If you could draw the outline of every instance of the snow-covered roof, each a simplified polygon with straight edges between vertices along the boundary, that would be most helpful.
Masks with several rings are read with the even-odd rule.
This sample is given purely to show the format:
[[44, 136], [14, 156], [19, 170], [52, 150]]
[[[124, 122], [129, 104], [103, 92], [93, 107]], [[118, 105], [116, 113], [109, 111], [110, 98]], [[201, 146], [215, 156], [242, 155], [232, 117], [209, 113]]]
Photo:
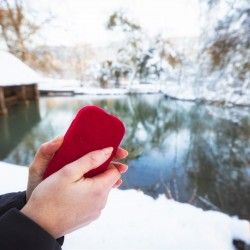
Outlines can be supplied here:
[[0, 86], [17, 85], [22, 84], [26, 84], [37, 83], [42, 80], [41, 79], [41, 78], [37, 73], [24, 63], [13, 55], [7, 52], [1, 51], [0, 52]]

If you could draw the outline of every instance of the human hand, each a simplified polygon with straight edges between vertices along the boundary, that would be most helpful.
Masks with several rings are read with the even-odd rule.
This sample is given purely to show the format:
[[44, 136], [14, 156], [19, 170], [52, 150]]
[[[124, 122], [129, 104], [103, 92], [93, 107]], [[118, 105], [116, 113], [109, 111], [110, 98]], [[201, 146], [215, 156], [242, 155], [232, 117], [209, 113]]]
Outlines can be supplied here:
[[26, 200], [28, 201], [33, 191], [36, 187], [43, 179], [43, 175], [46, 169], [48, 164], [57, 150], [59, 149], [63, 141], [63, 136], [59, 136], [47, 142], [42, 144], [36, 153], [33, 162], [30, 164], [29, 169], [28, 182], [26, 192]]
[[[55, 153], [60, 147], [62, 144], [63, 140], [63, 136], [59, 136], [54, 139], [43, 144], [41, 146], [37, 152], [32, 163], [31, 164], [29, 168], [29, 174], [27, 187], [26, 194], [26, 200], [28, 201], [33, 191], [36, 187], [36, 186], [42, 182], [44, 173], [48, 165], [48, 164], [53, 157]], [[128, 167], [126, 165], [119, 162], [112, 162], [109, 167], [111, 167], [115, 166], [122, 173], [126, 172]], [[124, 149], [119, 147], [116, 154], [115, 158], [118, 160], [125, 158], [128, 154], [128, 152]], [[120, 178], [114, 186], [115, 187], [119, 187], [120, 184], [121, 186], [122, 181]]]
[[98, 167], [109, 158], [112, 152], [112, 148], [106, 148], [106, 149], [94, 151], [89, 153], [77, 160], [67, 165], [41, 182], [34, 190], [28, 202], [21, 211], [24, 214], [38, 224], [54, 237], [58, 238], [79, 228], [88, 224], [100, 216], [100, 214], [106, 203], [109, 192], [114, 185], [119, 181], [121, 175], [117, 168], [112, 163], [110, 166], [105, 172], [91, 178], [84, 178], [83, 175], [92, 169]]

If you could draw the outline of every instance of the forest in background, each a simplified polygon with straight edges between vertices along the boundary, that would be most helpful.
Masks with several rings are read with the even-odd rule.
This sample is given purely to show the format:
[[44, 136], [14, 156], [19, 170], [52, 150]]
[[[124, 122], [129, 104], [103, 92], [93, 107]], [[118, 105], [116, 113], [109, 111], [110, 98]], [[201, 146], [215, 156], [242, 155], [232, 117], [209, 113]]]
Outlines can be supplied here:
[[153, 37], [148, 35], [144, 28], [127, 12], [123, 10], [118, 10], [107, 16], [106, 27], [111, 32], [122, 37], [121, 41], [102, 48], [96, 48], [89, 44], [80, 44], [70, 47], [58, 46], [48, 46], [42, 42], [36, 43], [41, 29], [47, 25], [55, 18], [52, 13], [43, 13], [42, 18], [37, 18], [38, 12], [33, 16], [27, 12], [25, 1], [19, 0], [12, 1], [8, 0], [0, 0], [0, 45], [36, 70], [47, 76], [54, 78], [74, 79], [79, 80], [82, 86], [89, 82], [94, 85], [105, 87], [118, 87], [141, 83], [150, 84], [160, 83], [171, 88], [192, 90], [193, 95], [198, 98], [204, 98], [214, 96], [220, 97], [225, 96], [227, 100], [237, 103], [238, 99], [250, 99], [250, 8], [247, 0], [212, 0], [200, 1], [200, 20], [202, 27], [200, 36], [194, 39], [182, 38], [176, 39], [159, 34]]

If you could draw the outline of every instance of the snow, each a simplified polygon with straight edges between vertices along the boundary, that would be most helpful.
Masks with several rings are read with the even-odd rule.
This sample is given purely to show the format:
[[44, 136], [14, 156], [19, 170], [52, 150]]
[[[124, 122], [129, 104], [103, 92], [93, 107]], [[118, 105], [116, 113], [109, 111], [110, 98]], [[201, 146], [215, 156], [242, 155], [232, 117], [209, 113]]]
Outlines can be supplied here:
[[[122, 95], [127, 94], [130, 92], [126, 89], [120, 88], [110, 88], [90, 87], [80, 86], [82, 82], [72, 79], [73, 80], [65, 79], [58, 79], [46, 78], [38, 84], [38, 88], [40, 91], [55, 92], [71, 92], [76, 95]], [[84, 84], [87, 85], [89, 84]]]
[[122, 95], [127, 94], [130, 92], [126, 89], [118, 88], [109, 88], [105, 89], [101, 88], [89, 88], [91, 87], [86, 88], [80, 87], [75, 89], [75, 94], [79, 94], [94, 95]]
[[61, 79], [54, 82], [51, 78], [49, 82], [44, 82], [38, 85], [40, 91], [55, 92], [69, 92], [75, 95], [115, 95], [138, 94], [157, 94], [162, 93], [167, 96], [173, 98], [181, 100], [192, 101], [201, 101], [214, 102], [246, 106], [250, 105], [250, 91], [246, 90], [244, 95], [238, 94], [235, 92], [231, 92], [225, 93], [225, 91], [209, 91], [208, 89], [204, 89], [198, 93], [191, 87], [183, 85], [180, 86], [175, 83], [165, 84], [139, 84], [133, 85], [128, 88], [111, 88], [89, 87], [83, 87], [77, 86], [76, 82]]
[[[191, 205], [177, 202], [172, 200], [168, 200], [163, 196], [156, 200], [144, 195], [140, 192], [133, 190], [127, 191], [123, 191], [116, 189], [111, 192], [107, 205], [99, 219], [88, 226], [77, 231], [71, 234], [66, 237], [63, 249], [149, 249], [216, 249], [234, 249], [232, 242], [233, 239], [240, 239], [250, 244], [250, 226], [248, 221], [229, 216], [220, 212], [210, 211], [204, 211]], [[24, 190], [27, 182], [27, 168], [22, 167], [0, 162], [0, 174], [1, 178], [0, 187], [0, 193], [22, 190]]]
[[161, 89], [161, 86], [158, 84], [135, 84], [131, 85], [129, 89], [130, 93], [137, 94], [153, 94], [160, 93]]
[[24, 63], [13, 55], [7, 52], [1, 51], [0, 52], [0, 86], [15, 85], [25, 84], [38, 83], [41, 79], [41, 78], [37, 73]]
[[15, 165], [3, 162], [0, 162], [0, 194], [2, 194], [8, 192], [21, 191], [26, 189], [27, 180], [28, 172], [28, 168]]
[[59, 89], [63, 87], [64, 88], [68, 88], [79, 87], [80, 83], [80, 81], [73, 79], [66, 79], [48, 78], [43, 78], [41, 82], [39, 82], [39, 88], [42, 89], [56, 88]]
[[165, 94], [165, 95], [169, 97], [178, 99], [182, 100], [191, 101], [195, 101], [196, 98], [194, 92], [192, 88], [189, 88], [181, 86], [177, 86], [173, 84], [166, 84], [166, 86], [162, 87], [161, 92]]
[[[53, 79], [47, 78], [45, 79], [39, 83], [38, 87], [40, 91], [63, 92], [72, 92], [73, 94], [80, 95], [115, 95], [138, 94], [153, 94], [160, 93], [162, 87], [158, 84], [133, 84], [132, 86], [125, 88], [103, 88], [99, 87], [81, 86], [81, 82], [76, 80], [60, 79]], [[90, 85], [88, 84], [83, 84], [86, 85]]]
[[199, 91], [196, 91], [195, 89], [190, 86], [182, 85], [180, 86], [175, 83], [170, 83], [161, 88], [161, 92], [165, 95], [172, 98], [189, 101], [204, 101], [214, 103], [224, 103], [228, 105], [232, 105], [230, 104], [236, 105], [249, 106], [250, 104], [250, 90], [245, 90], [243, 96], [241, 93], [227, 87], [227, 88], [215, 91], [212, 91], [206, 88], [199, 89]]
[[125, 95], [129, 93], [130, 92], [126, 89], [110, 88], [105, 89], [101, 88], [97, 88], [93, 87], [92, 88], [88, 87], [77, 87], [71, 86], [73, 87], [63, 86], [57, 86], [39, 85], [39, 90], [42, 91], [58, 93], [61, 93], [66, 92], [71, 93], [74, 95]]

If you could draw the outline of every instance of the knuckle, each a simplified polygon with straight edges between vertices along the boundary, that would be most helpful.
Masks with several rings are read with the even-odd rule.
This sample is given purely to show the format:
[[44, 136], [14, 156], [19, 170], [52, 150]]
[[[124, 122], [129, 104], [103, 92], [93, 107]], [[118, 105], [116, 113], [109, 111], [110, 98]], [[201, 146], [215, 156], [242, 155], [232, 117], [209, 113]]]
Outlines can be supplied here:
[[68, 165], [66, 165], [61, 171], [62, 176], [66, 178], [70, 178], [72, 175], [72, 171], [70, 166]]
[[45, 143], [41, 144], [41, 145], [38, 151], [39, 153], [44, 154], [46, 150], [46, 143]]
[[95, 166], [97, 163], [96, 155], [94, 153], [90, 153], [89, 156], [89, 161], [91, 166]]
[[47, 148], [48, 150], [48, 145], [47, 143], [43, 143], [40, 147], [37, 152], [37, 154], [39, 157], [47, 160], [50, 156], [49, 154], [48, 156], [47, 150], [48, 152]]
[[93, 191], [93, 195], [96, 197], [100, 197], [102, 194], [102, 193], [101, 189], [97, 188], [96, 187]]
[[93, 191], [95, 196], [101, 197], [102, 195], [103, 197], [104, 191], [104, 185], [102, 184], [98, 184]]

